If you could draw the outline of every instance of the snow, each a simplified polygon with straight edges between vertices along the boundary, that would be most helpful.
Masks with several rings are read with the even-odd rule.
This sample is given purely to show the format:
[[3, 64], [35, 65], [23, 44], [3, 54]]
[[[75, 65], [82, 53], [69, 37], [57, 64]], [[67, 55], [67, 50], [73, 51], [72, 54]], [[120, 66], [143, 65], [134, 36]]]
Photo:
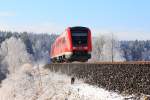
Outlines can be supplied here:
[[[86, 84], [83, 82], [79, 80], [76, 80], [75, 84], [71, 85], [70, 82], [70, 80], [71, 78], [65, 75], [60, 74], [56, 73], [52, 73], [51, 71], [50, 75], [55, 77], [51, 77], [51, 82], [55, 82], [54, 84], [49, 87], [51, 87], [55, 88], [53, 89], [56, 90], [54, 94], [55, 94], [53, 98], [55, 99], [61, 97], [59, 98], [65, 97], [62, 99], [73, 100], [120, 100], [124, 99], [124, 97], [116, 93], [110, 92], [107, 91], [101, 88], [96, 87]], [[54, 85], [55, 83], [55, 87]]]
[[74, 91], [78, 92], [78, 94], [82, 96], [86, 99], [92, 100], [90, 99], [95, 100], [121, 100], [124, 98], [116, 93], [109, 92], [101, 88], [98, 88], [97, 86], [97, 88], [84, 83], [82, 84], [76, 84], [72, 87]]

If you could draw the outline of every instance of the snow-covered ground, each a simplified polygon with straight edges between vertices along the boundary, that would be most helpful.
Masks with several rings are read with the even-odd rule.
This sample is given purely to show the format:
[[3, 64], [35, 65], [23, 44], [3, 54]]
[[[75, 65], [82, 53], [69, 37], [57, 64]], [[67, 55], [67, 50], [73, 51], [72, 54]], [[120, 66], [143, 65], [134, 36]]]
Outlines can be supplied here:
[[[50, 72], [48, 76], [47, 77], [47, 78], [45, 76], [45, 83], [48, 80], [50, 81], [46, 89], [47, 89], [45, 93], [42, 95], [41, 96], [39, 99], [39, 100], [43, 100], [41, 99], [40, 98], [49, 97], [49, 95], [51, 99], [57, 100], [58, 99], [66, 100], [64, 99], [68, 100], [113, 100], [111, 99], [116, 100], [122, 100], [123, 98], [123, 97], [115, 93], [112, 93], [105, 90], [101, 88], [99, 88], [92, 86], [89, 85], [84, 83], [84, 82], [77, 80], [75, 82], [72, 86], [70, 81], [71, 79], [71, 78], [65, 75], [63, 75], [59, 73], [54, 73]], [[51, 93], [53, 94], [51, 97], [49, 94]], [[55, 91], [52, 90], [57, 90]], [[49, 79], [47, 79], [48, 77]], [[46, 94], [47, 92], [47, 96]], [[49, 77], [50, 76], [52, 77]]]
[[50, 72], [49, 70], [43, 69], [41, 66], [40, 68], [35, 66], [34, 68], [31, 64], [26, 64], [22, 66], [20, 70], [17, 71], [17, 73], [12, 74], [8, 76], [8, 78], [3, 81], [2, 86], [0, 89], [0, 100], [122, 100], [126, 97], [124, 97], [116, 93], [107, 91], [104, 89], [89, 85], [84, 83], [83, 81], [76, 79], [74, 84], [71, 84], [71, 77], [58, 73]]

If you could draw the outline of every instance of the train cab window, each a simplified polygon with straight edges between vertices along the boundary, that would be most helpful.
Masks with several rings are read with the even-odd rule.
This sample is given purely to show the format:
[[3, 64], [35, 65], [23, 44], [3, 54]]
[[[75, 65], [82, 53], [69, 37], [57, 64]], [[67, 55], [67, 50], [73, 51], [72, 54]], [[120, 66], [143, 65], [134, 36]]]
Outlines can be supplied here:
[[86, 32], [72, 32], [72, 38], [73, 46], [87, 46], [88, 37], [88, 33]]

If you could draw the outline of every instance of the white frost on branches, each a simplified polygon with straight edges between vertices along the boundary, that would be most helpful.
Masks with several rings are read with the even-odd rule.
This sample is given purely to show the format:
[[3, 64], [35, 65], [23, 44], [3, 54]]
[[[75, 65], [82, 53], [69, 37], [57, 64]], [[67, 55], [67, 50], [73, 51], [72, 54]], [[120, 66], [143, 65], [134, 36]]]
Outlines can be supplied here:
[[1, 61], [2, 59], [1, 64], [2, 64], [1, 69], [2, 71], [6, 71], [7, 68], [9, 72], [9, 73], [13, 73], [17, 71], [20, 66], [21, 68], [21, 65], [27, 63], [31, 62], [30, 59], [31, 61], [30, 57], [31, 58], [29, 54], [27, 53], [26, 48], [23, 42], [19, 39], [17, 39], [13, 37], [11, 37], [11, 38], [4, 41], [1, 45], [0, 51]]
[[118, 42], [117, 39], [113, 37], [104, 35], [98, 35], [100, 36], [93, 39], [93, 44], [92, 59], [90, 60], [97, 61], [112, 61], [113, 58], [113, 61], [124, 61], [125, 59], [123, 58], [123, 54], [120, 48], [119, 40]]

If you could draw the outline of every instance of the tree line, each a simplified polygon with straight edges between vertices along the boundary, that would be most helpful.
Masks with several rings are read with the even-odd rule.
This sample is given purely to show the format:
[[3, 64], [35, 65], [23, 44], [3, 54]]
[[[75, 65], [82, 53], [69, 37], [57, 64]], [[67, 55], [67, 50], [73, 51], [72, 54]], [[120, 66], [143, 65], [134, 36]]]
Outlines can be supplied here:
[[[31, 55], [32, 55], [34, 61], [44, 61], [44, 63], [48, 63], [49, 61], [49, 53], [51, 45], [54, 41], [58, 35], [54, 34], [40, 33], [39, 34], [24, 32], [14, 32], [0, 31], [0, 45], [6, 40], [12, 37], [16, 38], [17, 39], [21, 39], [25, 45], [26, 47], [27, 52]], [[13, 48], [16, 49], [18, 48]]]
[[[150, 40], [146, 40], [120, 41], [116, 40], [118, 39], [113, 38], [110, 36], [99, 35], [99, 37], [93, 37], [92, 41], [93, 43], [92, 60], [97, 61], [112, 61], [113, 58], [114, 60], [115, 61], [149, 61], [150, 59]], [[39, 34], [24, 32], [18, 33], [20, 32], [12, 32], [4, 31], [0, 31], [0, 45], [7, 39], [8, 39], [11, 37], [13, 37], [21, 39], [24, 43], [26, 47], [27, 52], [33, 56], [34, 61], [41, 61], [41, 60], [47, 63], [50, 61], [49, 53], [51, 45], [55, 40], [58, 35], [54, 34], [49, 34], [45, 33]]]

